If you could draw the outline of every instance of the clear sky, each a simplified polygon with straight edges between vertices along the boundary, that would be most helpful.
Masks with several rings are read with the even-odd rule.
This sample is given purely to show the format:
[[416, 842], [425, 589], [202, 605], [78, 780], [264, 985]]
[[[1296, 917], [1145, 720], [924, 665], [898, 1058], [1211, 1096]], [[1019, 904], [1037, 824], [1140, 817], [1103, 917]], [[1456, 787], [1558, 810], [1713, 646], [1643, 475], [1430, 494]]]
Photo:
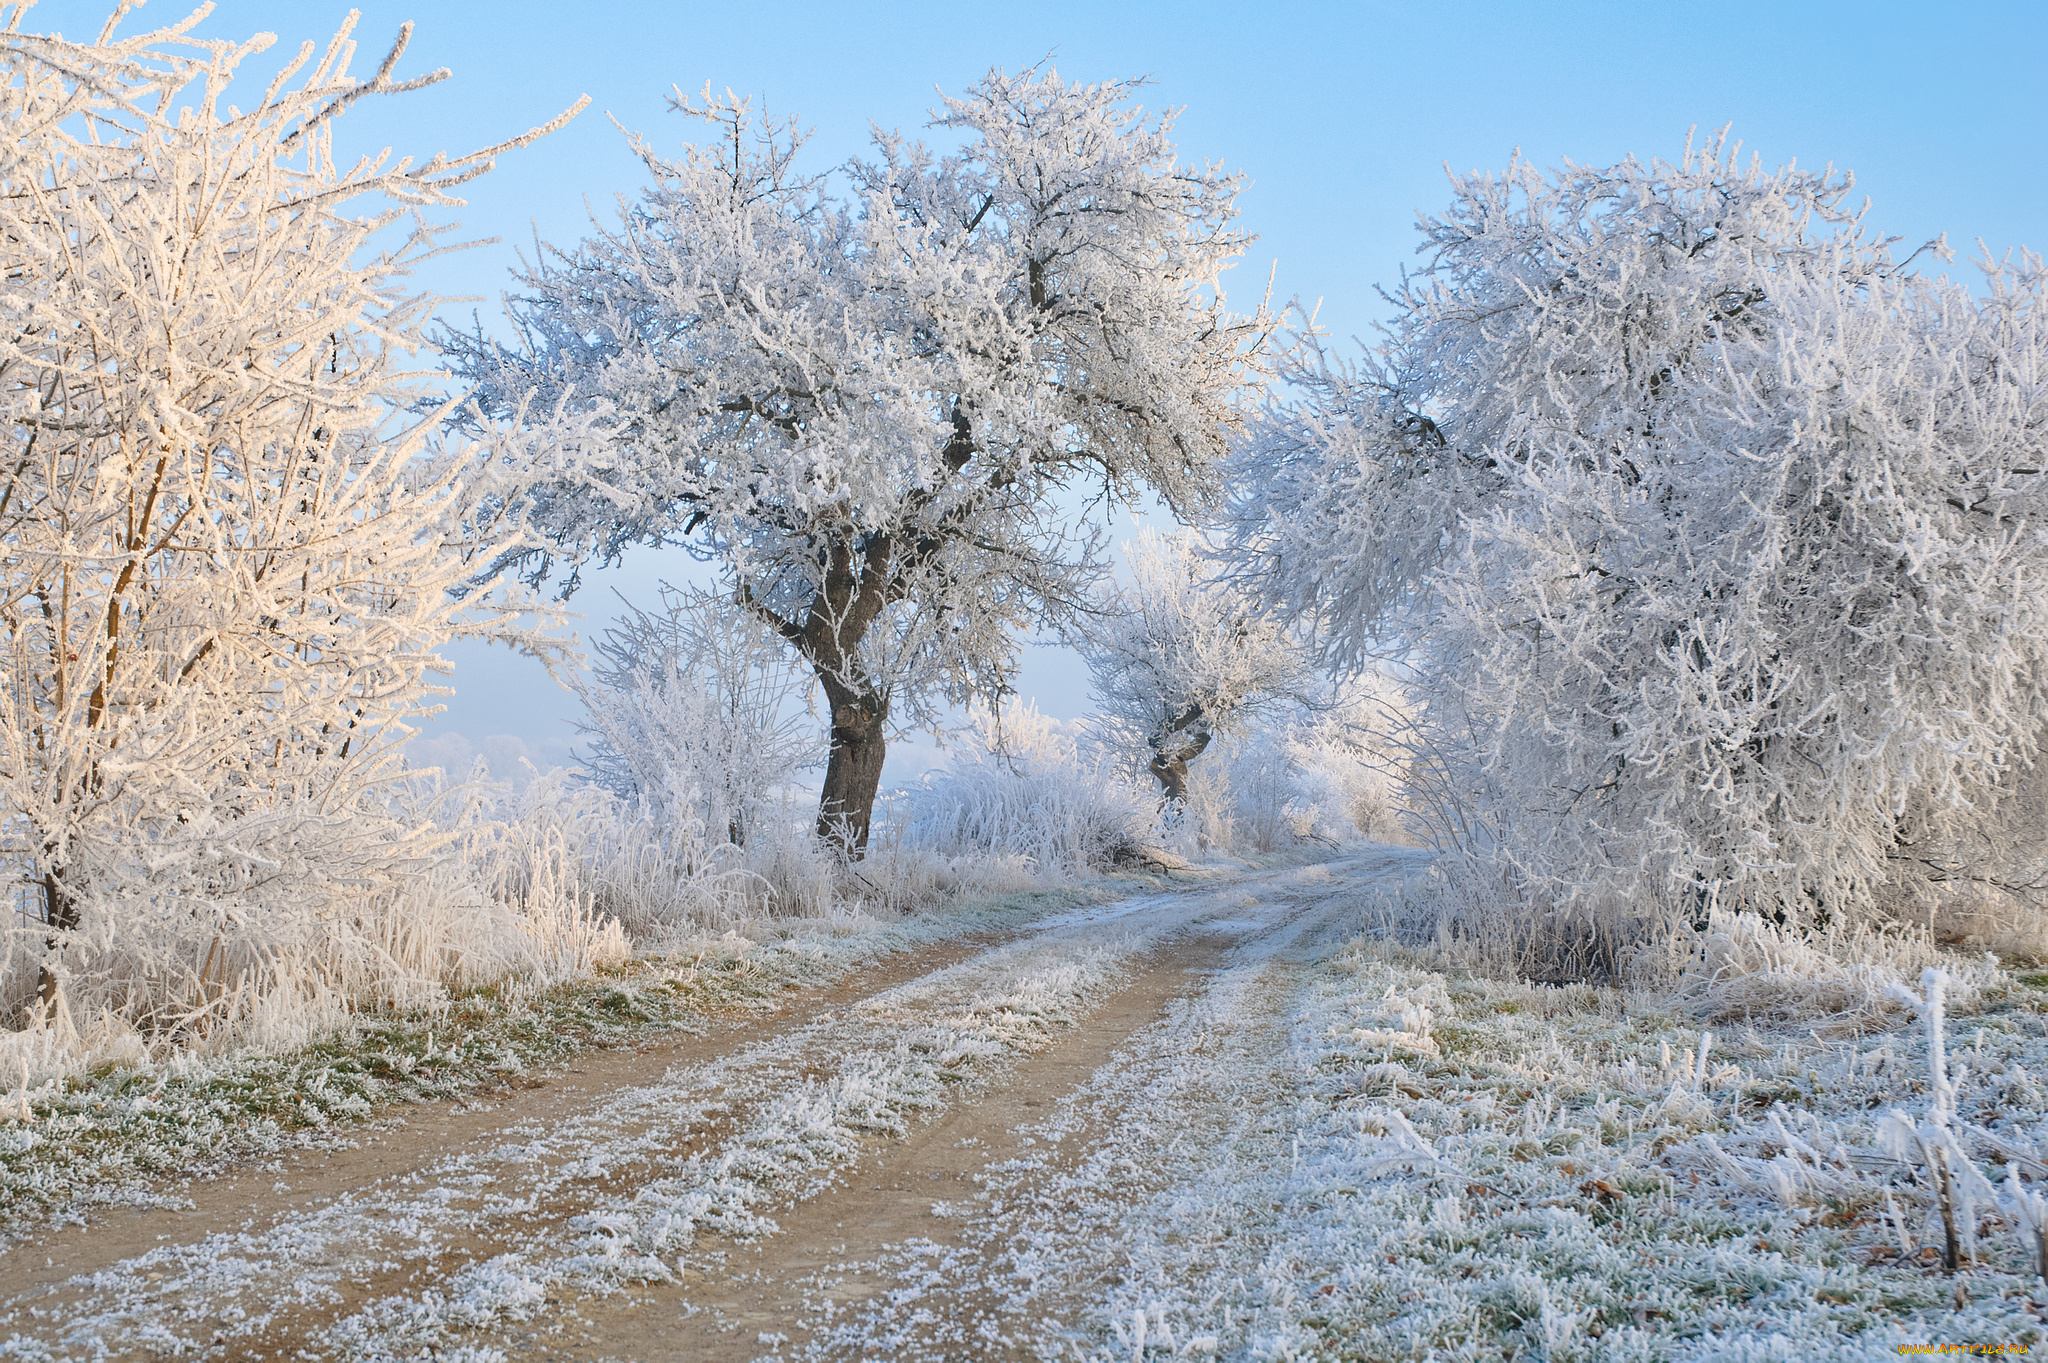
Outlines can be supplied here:
[[[1877, 228], [1917, 243], [1945, 231], [1960, 252], [2047, 246], [2048, 5], [2038, 0], [1986, 0], [1944, 6], [1802, 0], [1686, 5], [1640, 3], [1189, 3], [735, 3], [362, 0], [357, 71], [371, 69], [404, 19], [418, 22], [401, 74], [452, 67], [445, 85], [348, 115], [345, 148], [465, 152], [546, 120], [587, 92], [594, 106], [565, 131], [504, 159], [458, 216], [470, 234], [505, 240], [446, 260], [424, 284], [446, 294], [484, 294], [491, 313], [518, 241], [571, 239], [643, 176], [615, 122], [673, 148], [694, 129], [664, 109], [669, 88], [729, 87], [817, 128], [811, 149], [821, 167], [861, 152], [869, 123], [916, 129], [940, 87], [957, 91], [994, 65], [1015, 69], [1049, 57], [1067, 78], [1153, 77], [1147, 103], [1185, 108], [1177, 126], [1183, 152], [1244, 170], [1243, 223], [1260, 235], [1232, 287], [1250, 301], [1276, 260], [1278, 295], [1322, 300], [1321, 323], [1339, 336], [1363, 335], [1381, 312], [1374, 289], [1412, 259], [1414, 214], [1448, 202], [1442, 169], [1497, 169], [1517, 150], [1540, 162], [1677, 155], [1689, 130], [1724, 126], [1768, 161], [1853, 168]], [[458, 694], [430, 732], [450, 758], [469, 745], [563, 760], [574, 705], [525, 660], [456, 650]], [[220, 37], [275, 31], [280, 46], [253, 61], [264, 72], [306, 37], [324, 41], [347, 11], [319, 0], [220, 0], [200, 31]], [[572, 603], [601, 628], [612, 586], [651, 603], [655, 581], [693, 571], [683, 555], [643, 553], [615, 574], [597, 574]], [[1086, 711], [1085, 675], [1070, 656], [1034, 651], [1022, 687], [1054, 715]], [[48, 0], [23, 27], [90, 38], [107, 5]], [[179, 0], [155, 0], [126, 23], [129, 32], [185, 14]], [[921, 758], [911, 744], [891, 776], [906, 774]]]

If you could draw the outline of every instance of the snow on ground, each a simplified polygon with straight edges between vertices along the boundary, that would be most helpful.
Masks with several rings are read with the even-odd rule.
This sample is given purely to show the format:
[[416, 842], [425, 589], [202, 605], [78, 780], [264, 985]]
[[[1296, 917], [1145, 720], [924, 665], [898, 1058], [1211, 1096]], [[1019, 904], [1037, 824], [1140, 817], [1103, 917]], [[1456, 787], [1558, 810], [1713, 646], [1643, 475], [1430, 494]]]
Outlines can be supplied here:
[[[1959, 1307], [1955, 1281], [1926, 1265], [1897, 1266], [1886, 1252], [1897, 1233], [1878, 1219], [1897, 1161], [1877, 1148], [1876, 1126], [1925, 1063], [1913, 1035], [1825, 1048], [1732, 1043], [1719, 1053], [1668, 1049], [1690, 1030], [1666, 1013], [1625, 1014], [1615, 994], [1447, 978], [1356, 943], [1324, 967], [1297, 1011], [1286, 1085], [1263, 1084], [1273, 1136], [1251, 1159], [1228, 1159], [1125, 1214], [1124, 1283], [1092, 1304], [1095, 1329], [1134, 1343], [1143, 1311], [1155, 1335], [1249, 1358], [1858, 1358], [1896, 1355], [1901, 1345], [2039, 1340], [2042, 1293], [2026, 1248], [2010, 1233], [1986, 1234]], [[2008, 1079], [2025, 1059], [2048, 1061], [2038, 1014], [1985, 1017], [1981, 1056]], [[1908, 1217], [1921, 1245], [1938, 1238], [1921, 1217]], [[1995, 1074], [1976, 1094], [1993, 1104], [2003, 1087]], [[1920, 1192], [1900, 1187], [1897, 1201], [1924, 1205]]]
[[[773, 1234], [772, 1203], [821, 1193], [874, 1135], [900, 1132], [915, 1115], [947, 1103], [949, 1088], [1006, 1059], [1042, 1047], [1113, 990], [1146, 948], [1211, 908], [1212, 896], [1200, 891], [1149, 896], [1056, 917], [1043, 932], [869, 999], [859, 1007], [699, 1065], [675, 1069], [659, 1084], [611, 1095], [604, 1108], [548, 1130], [524, 1130], [485, 1157], [458, 1155], [414, 1178], [287, 1219], [266, 1230], [233, 1232], [166, 1247], [95, 1275], [58, 1308], [13, 1309], [0, 1323], [19, 1330], [41, 1311], [35, 1330], [0, 1343], [0, 1357], [52, 1358], [134, 1347], [194, 1353], [245, 1348], [309, 1314], [333, 1317], [315, 1336], [345, 1358], [387, 1358], [441, 1345], [462, 1330], [524, 1315], [552, 1295], [668, 1278], [701, 1229], [742, 1236]], [[379, 1294], [376, 1286], [483, 1242], [501, 1251], [417, 1290]]]
[[184, 1197], [164, 1178], [205, 1173], [230, 1158], [347, 1141], [350, 1124], [380, 1107], [472, 1094], [587, 1051], [668, 1031], [702, 1032], [706, 1013], [773, 1009], [791, 988], [823, 985], [897, 953], [985, 931], [1010, 931], [1049, 912], [1098, 903], [1116, 891], [1099, 887], [1030, 893], [892, 923], [783, 919], [713, 936], [677, 938], [664, 952], [576, 983], [537, 992], [516, 979], [425, 1013], [370, 1015], [319, 1043], [281, 1054], [251, 1049], [222, 1054], [177, 1054], [161, 1062], [110, 1063], [13, 1088], [0, 1113], [0, 1229], [20, 1229], [44, 1213], [64, 1218], [103, 1204], [182, 1206]]

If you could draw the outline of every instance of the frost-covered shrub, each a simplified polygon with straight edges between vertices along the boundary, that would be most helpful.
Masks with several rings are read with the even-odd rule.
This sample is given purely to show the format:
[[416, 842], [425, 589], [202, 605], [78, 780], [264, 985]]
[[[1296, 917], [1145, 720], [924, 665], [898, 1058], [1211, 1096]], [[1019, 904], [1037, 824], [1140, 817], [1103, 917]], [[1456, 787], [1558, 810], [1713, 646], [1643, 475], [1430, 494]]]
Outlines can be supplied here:
[[494, 899], [518, 905], [569, 896], [619, 924], [638, 944], [656, 945], [666, 937], [728, 930], [751, 920], [777, 916], [826, 917], [836, 910], [839, 859], [811, 838], [809, 809], [801, 793], [780, 802], [749, 798], [747, 837], [735, 843], [724, 826], [707, 828], [700, 819], [672, 817], [672, 807], [606, 790], [573, 772], [559, 770], [537, 776], [520, 795], [478, 812], [460, 861], [464, 872]]
[[[396, 885], [309, 913], [291, 914], [284, 905], [257, 916], [239, 940], [223, 933], [204, 943], [120, 935], [99, 947], [90, 977], [74, 976], [30, 1028], [12, 1036], [13, 1051], [42, 1072], [56, 1073], [102, 1060], [247, 1047], [280, 1048], [303, 1043], [367, 1008], [442, 1008], [456, 991], [517, 980], [540, 986], [626, 959], [631, 948], [577, 860], [582, 849], [561, 835], [560, 821], [527, 816], [510, 819], [476, 794], [461, 804], [418, 780], [395, 794], [385, 817], [432, 833], [431, 848]], [[17, 955], [7, 979], [17, 989], [34, 980], [32, 959]], [[166, 940], [181, 952], [165, 959]]]
[[1945, 970], [1950, 1001], [1963, 1011], [1977, 1011], [1984, 988], [2002, 977], [1995, 963], [1962, 961], [1942, 952], [1922, 926], [1830, 925], [1827, 929], [1799, 931], [1780, 927], [1753, 914], [1730, 912], [1712, 909], [1698, 938], [1680, 939], [1685, 958], [1661, 971], [1644, 972], [1648, 978], [1677, 976], [1673, 999], [1703, 1021], [1829, 1019], [1839, 1027], [1879, 1025], [1899, 1010], [1899, 986], [1936, 967]]
[[921, 788], [905, 793], [891, 819], [901, 818], [900, 841], [906, 846], [949, 856], [974, 856], [1013, 861], [1041, 876], [1062, 877], [1101, 869], [1137, 857], [1155, 819], [1154, 803], [1143, 788], [1080, 747], [1077, 725], [1062, 724], [1039, 714], [1034, 706], [1013, 702], [999, 712], [983, 714], [974, 736], [955, 747], [950, 770], [928, 777]]
[[25, 1006], [24, 954], [43, 1010], [117, 1014], [146, 1028], [189, 1036], [262, 1000], [351, 999], [415, 968], [389, 960], [383, 941], [449, 840], [395, 792], [406, 721], [432, 702], [437, 647], [458, 635], [512, 635], [511, 618], [475, 591], [458, 601], [487, 459], [484, 443], [448, 446], [411, 413], [430, 385], [401, 367], [434, 300], [405, 294], [402, 278], [437, 247], [418, 209], [456, 202], [451, 189], [485, 171], [498, 147], [465, 158], [335, 163], [331, 122], [357, 99], [433, 83], [392, 79], [411, 27], [369, 80], [349, 77], [347, 28], [320, 56], [310, 43], [246, 112], [222, 102], [241, 62], [266, 45], [190, 37], [203, 11], [171, 29], [80, 44], [14, 30], [0, 34], [0, 316], [1, 544], [0, 836], [26, 865], [40, 921], [9, 934], [7, 1009]]
[[1402, 846], [1412, 841], [1407, 824], [1408, 799], [1406, 753], [1397, 736], [1407, 717], [1399, 687], [1386, 677], [1370, 672], [1327, 689], [1316, 705], [1300, 709], [1284, 734], [1284, 747], [1295, 773], [1294, 798], [1307, 831], [1345, 841], [1348, 837]]
[[2048, 435], [2042, 265], [2035, 256], [1987, 266], [1984, 293], [1916, 275], [1847, 208], [1848, 177], [1746, 166], [1721, 146], [1680, 160], [1462, 178], [1450, 213], [1423, 223], [1431, 265], [1405, 287], [1383, 346], [1354, 369], [1309, 346], [1297, 378], [1313, 397], [1274, 416], [1246, 456], [1239, 545], [1275, 599], [1313, 626], [1339, 661], [1402, 646], [1419, 666], [1426, 805], [1445, 844], [1475, 863], [1460, 875], [1479, 898], [1601, 956], [1694, 924], [1716, 905], [1806, 926], [1917, 915], [1959, 892], [2040, 902], [2041, 805], [2028, 786], [2048, 716]]
[[751, 833], [765, 834], [799, 769], [822, 762], [825, 744], [819, 724], [800, 704], [811, 688], [807, 679], [760, 619], [707, 592], [664, 587], [661, 613], [632, 609], [596, 643], [592, 682], [581, 686], [591, 773], [600, 784], [641, 806], [647, 818], [696, 842], [743, 844]]

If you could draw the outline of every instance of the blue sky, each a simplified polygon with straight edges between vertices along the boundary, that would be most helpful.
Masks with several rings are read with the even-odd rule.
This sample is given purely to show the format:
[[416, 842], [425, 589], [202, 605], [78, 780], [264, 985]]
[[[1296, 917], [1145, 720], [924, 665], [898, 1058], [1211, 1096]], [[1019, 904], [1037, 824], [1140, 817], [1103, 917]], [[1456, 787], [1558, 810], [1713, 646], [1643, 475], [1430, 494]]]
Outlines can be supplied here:
[[[372, 67], [404, 19], [418, 23], [402, 72], [453, 68], [446, 84], [349, 115], [344, 147], [465, 152], [546, 120], [587, 92], [594, 106], [566, 130], [504, 160], [458, 215], [469, 234], [506, 240], [445, 260], [424, 284], [446, 294], [483, 294], [492, 313], [516, 242], [580, 236], [587, 200], [601, 211], [642, 178], [616, 122], [673, 148], [692, 126], [663, 110], [669, 88], [729, 87], [817, 129], [811, 150], [821, 167], [861, 152], [869, 121], [910, 130], [923, 122], [937, 86], [958, 90], [994, 65], [1015, 69], [1049, 56], [1068, 78], [1153, 77], [1147, 104], [1184, 107], [1177, 134], [1186, 155], [1221, 160], [1249, 175], [1242, 221], [1260, 236], [1232, 288], [1251, 298], [1276, 260], [1278, 294], [1322, 301], [1321, 323], [1339, 336], [1364, 335], [1380, 311], [1374, 288], [1412, 259], [1414, 214], [1447, 202], [1443, 169], [1499, 168], [1517, 150], [1540, 162], [1677, 154], [1691, 126], [1705, 134], [1724, 125], [1767, 161], [1853, 168], [1877, 228], [1917, 243], [1945, 230], [1960, 252], [2047, 246], [2048, 4], [1742, 3], [1716, 5], [1371, 3], [1168, 4], [654, 3], [403, 3], [363, 0], [358, 71]], [[561, 758], [574, 705], [525, 661], [456, 651], [458, 693], [432, 731], [449, 757], [501, 734], [493, 751]], [[199, 32], [228, 38], [273, 30], [281, 43], [254, 63], [264, 73], [304, 38], [325, 41], [347, 9], [307, 0], [221, 0]], [[597, 574], [573, 603], [601, 627], [613, 586], [651, 602], [655, 580], [692, 571], [682, 555], [641, 554], [615, 574]], [[1034, 650], [1022, 688], [1055, 715], [1086, 710], [1085, 676], [1070, 656]], [[38, 5], [23, 27], [89, 38], [108, 7], [68, 1]], [[153, 0], [126, 29], [164, 24], [187, 12], [176, 0]], [[893, 776], [924, 760], [911, 744]]]

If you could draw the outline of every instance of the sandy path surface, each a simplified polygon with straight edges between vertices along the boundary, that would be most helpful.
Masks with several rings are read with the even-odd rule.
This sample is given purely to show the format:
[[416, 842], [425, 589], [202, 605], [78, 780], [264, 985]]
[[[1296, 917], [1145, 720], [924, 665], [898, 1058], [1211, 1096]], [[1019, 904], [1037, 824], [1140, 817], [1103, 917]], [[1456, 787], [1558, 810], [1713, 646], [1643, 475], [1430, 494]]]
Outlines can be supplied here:
[[[594, 1322], [581, 1342], [544, 1348], [535, 1356], [589, 1359], [652, 1357], [747, 1361], [763, 1355], [762, 1335], [788, 1335], [807, 1343], [836, 1315], [859, 1308], [898, 1285], [886, 1262], [910, 1244], [919, 1252], [965, 1243], [982, 1214], [989, 1169], [1030, 1150], [1033, 1128], [1107, 1062], [1132, 1033], [1161, 1019], [1169, 1005], [1218, 954], [1214, 938], [1168, 948], [1071, 1037], [1027, 1060], [901, 1142], [886, 1146], [838, 1187], [783, 1217], [781, 1235], [742, 1245], [703, 1243], [704, 1268], [669, 1283], [583, 1306]], [[542, 1345], [544, 1336], [530, 1331], [516, 1343]]]
[[[27, 1358], [763, 1358], [1060, 1357], [1109, 1344], [1131, 1356], [1123, 1266], [1152, 1203], [1185, 1183], [1229, 1179], [1232, 1162], [1286, 1160], [1270, 1145], [1289, 1095], [1284, 1061], [1296, 987], [1317, 942], [1354, 918], [1363, 883], [1412, 870], [1413, 858], [1390, 850], [1062, 913], [1008, 943], [940, 948], [893, 960], [784, 1016], [610, 1059], [614, 1072], [560, 1077], [552, 1088], [502, 1095], [489, 1113], [442, 1113], [448, 1129], [417, 1120], [387, 1143], [312, 1161], [260, 1203], [229, 1183], [194, 1189], [194, 1212], [113, 1217], [41, 1252], [41, 1273], [10, 1277], [0, 1307], [1, 1352]], [[1257, 1241], [1256, 1215], [1221, 1237]]]

